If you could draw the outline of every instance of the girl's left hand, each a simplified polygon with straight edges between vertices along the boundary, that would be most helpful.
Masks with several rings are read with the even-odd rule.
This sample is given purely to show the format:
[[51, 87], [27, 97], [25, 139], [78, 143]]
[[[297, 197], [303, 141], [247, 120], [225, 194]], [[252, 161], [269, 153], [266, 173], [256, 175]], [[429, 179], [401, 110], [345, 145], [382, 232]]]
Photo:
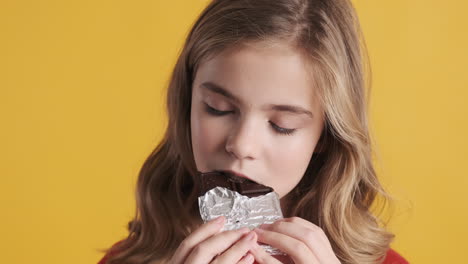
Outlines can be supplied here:
[[[308, 221], [298, 217], [292, 217], [279, 220], [272, 224], [263, 225], [254, 230], [258, 236], [258, 241], [272, 246], [288, 254], [295, 264], [302, 264], [306, 263], [319, 264], [340, 264], [340, 262], [334, 253], [330, 243], [323, 230], [319, 227]], [[250, 251], [254, 256], [255, 260], [260, 264], [269, 264], [288, 263], [282, 262], [266, 253], [261, 247], [257, 247]]]

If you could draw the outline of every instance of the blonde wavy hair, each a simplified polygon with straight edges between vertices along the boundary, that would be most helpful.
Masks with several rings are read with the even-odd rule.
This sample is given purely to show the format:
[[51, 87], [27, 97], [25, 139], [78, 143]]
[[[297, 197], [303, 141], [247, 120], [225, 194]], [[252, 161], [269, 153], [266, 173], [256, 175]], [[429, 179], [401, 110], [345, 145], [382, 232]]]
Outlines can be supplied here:
[[309, 58], [310, 69], [325, 116], [325, 125], [318, 146], [301, 181], [287, 196], [295, 202], [289, 214], [303, 218], [321, 227], [331, 242], [334, 252], [343, 264], [360, 263], [382, 263], [394, 235], [385, 230], [384, 222], [373, 214], [371, 208], [377, 197], [386, 203], [390, 199], [379, 182], [372, 163], [373, 147], [369, 131], [367, 113], [370, 84], [370, 69], [364, 40], [355, 10], [349, 0], [215, 0], [210, 3], [200, 15], [191, 29], [172, 73], [167, 96], [168, 126], [163, 139], [143, 164], [137, 183], [136, 197], [137, 207], [135, 218], [129, 223], [129, 234], [126, 238], [107, 250], [111, 255], [107, 264], [161, 263], [170, 258], [183, 239], [200, 224], [197, 200], [198, 187], [196, 178], [197, 174], [191, 143], [190, 112], [193, 80], [198, 68], [202, 62], [226, 49], [257, 42], [276, 43], [287, 43]]

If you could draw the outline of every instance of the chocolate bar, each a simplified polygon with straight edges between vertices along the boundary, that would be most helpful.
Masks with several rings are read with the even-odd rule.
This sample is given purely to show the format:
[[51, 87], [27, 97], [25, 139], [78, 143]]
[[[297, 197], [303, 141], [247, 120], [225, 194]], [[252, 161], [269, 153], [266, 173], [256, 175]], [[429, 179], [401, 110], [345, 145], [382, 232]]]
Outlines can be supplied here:
[[255, 182], [255, 181], [237, 176], [231, 173], [222, 171], [211, 171], [213, 172], [200, 173], [199, 177], [200, 181], [200, 196], [204, 194], [208, 191], [216, 187], [224, 187], [231, 190], [243, 195], [250, 197], [254, 197], [266, 194], [272, 192], [273, 190], [272, 188]]
[[[249, 179], [239, 177], [228, 172], [220, 171], [211, 171], [213, 172], [199, 173], [200, 185], [200, 196], [198, 197], [200, 216], [205, 223], [222, 215], [227, 218], [222, 230], [235, 230], [244, 227], [251, 229], [256, 228], [262, 224], [271, 224], [278, 220], [283, 218], [278, 194], [270, 187], [259, 184]], [[260, 246], [268, 253], [272, 255], [283, 255], [284, 253], [270, 245], [262, 244]]]

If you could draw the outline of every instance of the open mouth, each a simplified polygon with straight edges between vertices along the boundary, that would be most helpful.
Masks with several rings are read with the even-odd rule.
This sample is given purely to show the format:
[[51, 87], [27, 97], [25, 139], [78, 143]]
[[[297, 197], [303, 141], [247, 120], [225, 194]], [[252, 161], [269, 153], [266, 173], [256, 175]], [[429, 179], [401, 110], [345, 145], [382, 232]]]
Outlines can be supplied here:
[[234, 175], [238, 177], [249, 179], [249, 180], [254, 181], [254, 180], [244, 174], [231, 170], [215, 170], [218, 172], [230, 174]]

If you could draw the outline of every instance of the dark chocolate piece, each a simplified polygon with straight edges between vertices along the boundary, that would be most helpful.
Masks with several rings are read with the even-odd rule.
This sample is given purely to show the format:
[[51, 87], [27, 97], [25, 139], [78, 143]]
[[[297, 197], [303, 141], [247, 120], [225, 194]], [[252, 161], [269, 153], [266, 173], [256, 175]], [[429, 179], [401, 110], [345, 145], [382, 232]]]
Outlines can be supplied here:
[[220, 171], [211, 171], [213, 172], [199, 173], [200, 185], [200, 196], [205, 194], [208, 191], [216, 187], [224, 187], [237, 192], [243, 195], [250, 197], [254, 197], [266, 194], [273, 191], [273, 188], [257, 183], [255, 181], [237, 176], [228, 172]]

